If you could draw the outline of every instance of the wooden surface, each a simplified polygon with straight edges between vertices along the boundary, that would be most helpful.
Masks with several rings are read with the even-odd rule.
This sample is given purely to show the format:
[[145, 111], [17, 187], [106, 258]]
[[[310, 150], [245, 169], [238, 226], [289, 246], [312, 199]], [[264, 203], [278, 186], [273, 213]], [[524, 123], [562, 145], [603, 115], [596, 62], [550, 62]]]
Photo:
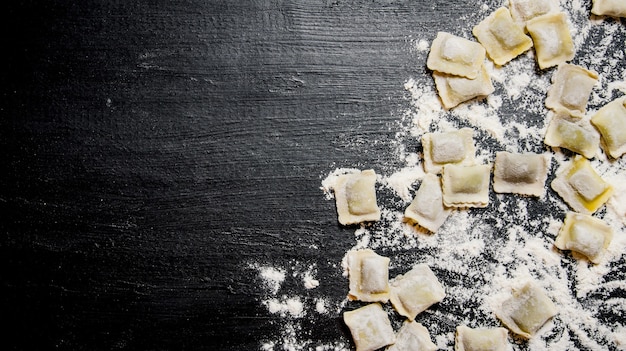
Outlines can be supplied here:
[[[253, 263], [291, 264], [298, 261], [317, 265], [319, 280], [345, 282], [337, 265], [354, 242], [353, 229], [338, 226], [333, 201], [326, 201], [319, 188], [321, 181], [335, 167], [379, 168], [396, 166], [391, 143], [399, 117], [408, 104], [403, 84], [409, 76], [428, 76], [423, 62], [412, 52], [415, 38], [433, 39], [437, 31], [453, 29], [462, 21], [457, 14], [478, 9], [479, 3], [446, 1], [214, 1], [82, 1], [13, 2], [5, 12], [4, 56], [8, 61], [2, 69], [2, 139], [5, 169], [0, 185], [3, 273], [2, 315], [9, 326], [5, 330], [6, 349], [129, 350], [200, 349], [256, 350], [263, 338], [277, 335], [280, 321], [259, 302], [263, 298], [257, 271], [249, 267]], [[349, 339], [337, 318], [307, 321], [308, 338], [319, 342]], [[322, 284], [316, 292], [339, 299], [346, 295], [344, 285]]]

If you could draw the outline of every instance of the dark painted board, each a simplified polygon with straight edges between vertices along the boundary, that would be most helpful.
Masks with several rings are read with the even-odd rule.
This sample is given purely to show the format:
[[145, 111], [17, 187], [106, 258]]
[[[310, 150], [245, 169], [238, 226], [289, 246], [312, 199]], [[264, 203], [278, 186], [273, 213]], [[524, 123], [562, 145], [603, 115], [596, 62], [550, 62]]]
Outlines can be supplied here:
[[[6, 9], [2, 79], [2, 144], [5, 168], [0, 189], [3, 272], [2, 316], [8, 321], [6, 349], [215, 349], [258, 350], [259, 340], [277, 333], [277, 326], [262, 305], [257, 273], [246, 266], [251, 262], [315, 262], [323, 279], [340, 280], [340, 272], [333, 266], [353, 244], [352, 228], [338, 227], [333, 202], [325, 200], [319, 189], [321, 178], [336, 167], [378, 168], [399, 162], [391, 156], [392, 126], [407, 103], [403, 83], [409, 76], [427, 73], [423, 63], [412, 54], [412, 38], [433, 38], [437, 30], [453, 30], [461, 20], [458, 14], [478, 9], [478, 3], [449, 1], [81, 1], [22, 1]], [[317, 341], [348, 340], [338, 320], [319, 320], [311, 329]], [[344, 286], [325, 285], [323, 293], [337, 297], [345, 295]], [[367, 143], [374, 136], [380, 143]]]

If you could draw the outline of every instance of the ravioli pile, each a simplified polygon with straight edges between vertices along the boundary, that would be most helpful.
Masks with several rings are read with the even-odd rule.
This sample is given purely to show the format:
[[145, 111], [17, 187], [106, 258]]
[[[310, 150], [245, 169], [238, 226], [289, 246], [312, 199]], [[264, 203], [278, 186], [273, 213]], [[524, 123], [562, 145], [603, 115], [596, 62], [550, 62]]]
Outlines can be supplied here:
[[[592, 90], [598, 79], [597, 73], [569, 63], [575, 56], [567, 15], [559, 10], [557, 2], [541, 0], [510, 0], [510, 8], [499, 8], [472, 29], [477, 42], [440, 31], [433, 40], [427, 62], [443, 105], [448, 110], [464, 102], [489, 95], [495, 91], [484, 62], [487, 57], [497, 65], [503, 65], [534, 47], [538, 66], [543, 69], [557, 66], [545, 101], [549, 122], [544, 141], [550, 147], [567, 149], [578, 154], [558, 170], [550, 186], [572, 209], [567, 215], [555, 241], [558, 249], [577, 251], [593, 263], [598, 263], [613, 236], [611, 226], [592, 215], [609, 200], [615, 190], [594, 169], [589, 160], [595, 157], [600, 147], [614, 159], [626, 154], [626, 97], [619, 98], [607, 104], [592, 116], [586, 116], [586, 107]], [[440, 133], [427, 133], [422, 136], [423, 163], [426, 174], [405, 213], [406, 220], [435, 233], [445, 221], [452, 210], [488, 206], [491, 175], [493, 168], [493, 192], [544, 198], [551, 159], [550, 154], [496, 152], [494, 164], [476, 164], [473, 129], [463, 128], [455, 131]], [[375, 350], [387, 346], [389, 350], [436, 350], [427, 329], [415, 321], [417, 315], [445, 298], [445, 289], [427, 265], [419, 264], [406, 273], [389, 279], [389, 258], [381, 256], [368, 249], [347, 252], [346, 263], [349, 280], [349, 299], [371, 303], [363, 307], [344, 313], [344, 320], [351, 332], [357, 351]], [[512, 333], [529, 339], [549, 320], [559, 312], [544, 290], [531, 280], [512, 292], [495, 314]], [[347, 225], [380, 220], [381, 214], [376, 198], [376, 173], [371, 169], [339, 176], [334, 189], [339, 223]], [[459, 325], [456, 330], [455, 350], [504, 350], [508, 347], [507, 328], [470, 328]], [[619, 0], [594, 0], [592, 14], [626, 17], [626, 2]], [[382, 304], [390, 302], [397, 313], [407, 319], [396, 335]]]

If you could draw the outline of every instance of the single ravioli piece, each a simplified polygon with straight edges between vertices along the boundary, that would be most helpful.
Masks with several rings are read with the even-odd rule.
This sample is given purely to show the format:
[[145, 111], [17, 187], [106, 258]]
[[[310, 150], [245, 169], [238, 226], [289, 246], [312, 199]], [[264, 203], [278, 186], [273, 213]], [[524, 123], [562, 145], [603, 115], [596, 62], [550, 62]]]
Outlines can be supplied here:
[[425, 133], [422, 137], [422, 144], [424, 155], [424, 168], [427, 173], [440, 173], [444, 165], [447, 164], [473, 165], [475, 161], [475, 153], [476, 151], [473, 139], [473, 129], [469, 128], [463, 128], [455, 131], [436, 133]]
[[603, 107], [591, 118], [591, 122], [599, 131], [602, 137], [602, 145], [606, 152], [613, 158], [620, 158], [626, 151], [626, 97], [622, 97], [611, 102]]
[[489, 75], [485, 67], [481, 66], [479, 74], [475, 79], [469, 79], [464, 77], [447, 74], [436, 71], [433, 72], [434, 81], [442, 103], [446, 109], [450, 109], [462, 103], [476, 98], [488, 96], [495, 91]]
[[530, 338], [551, 318], [557, 314], [557, 309], [544, 290], [533, 283], [527, 282], [519, 289], [514, 289], [511, 297], [504, 301], [500, 309], [495, 311], [497, 317], [513, 332], [525, 338]]
[[545, 193], [545, 182], [547, 178], [548, 168], [552, 158], [546, 154], [535, 154], [529, 153], [525, 154], [521, 154], [505, 152], [497, 152], [494, 165], [494, 177], [493, 188], [496, 193], [513, 193], [539, 197], [543, 197]]
[[596, 15], [605, 15], [609, 16], [622, 17], [626, 18], [626, 1], [622, 0], [593, 0], [593, 4], [591, 12]]
[[444, 32], [438, 32], [437, 37], [433, 40], [427, 60], [427, 67], [432, 70], [452, 75], [461, 76], [466, 78], [473, 79], [479, 76], [486, 54], [485, 48], [478, 43]]
[[458, 326], [456, 329], [455, 344], [455, 351], [506, 351], [508, 343], [507, 339], [508, 331], [504, 328], [470, 328], [466, 326]]
[[432, 305], [442, 300], [446, 295], [443, 287], [430, 268], [424, 264], [419, 264], [403, 275], [399, 275], [390, 282], [391, 290], [390, 301], [398, 313], [412, 321], [420, 313]]
[[548, 126], [544, 140], [544, 143], [552, 147], [559, 147], [567, 149], [590, 159], [596, 155], [600, 145], [600, 136], [598, 132], [586, 118], [581, 119], [575, 118], [563, 113], [560, 113], [553, 116]]
[[488, 55], [497, 65], [504, 65], [516, 57], [530, 49], [533, 45], [532, 39], [524, 34], [523, 28], [514, 22], [508, 9], [501, 7], [494, 12], [473, 28], [473, 34], [485, 48]]
[[441, 187], [441, 182], [438, 176], [427, 172], [413, 200], [405, 211], [404, 216], [432, 232], [436, 232], [450, 214], [451, 210], [444, 207], [443, 202], [443, 195]]
[[338, 215], [338, 221], [344, 225], [355, 224], [367, 221], [379, 221], [381, 213], [377, 205], [375, 186], [376, 180], [376, 173], [372, 170], [365, 170], [358, 173], [347, 174], [339, 176], [335, 190], [336, 203]]
[[570, 162], [557, 172], [556, 178], [552, 181], [551, 186], [574, 211], [581, 213], [590, 215], [597, 211], [603, 204], [607, 202], [612, 195], [614, 191], [613, 187], [601, 178], [592, 167], [590, 161], [581, 156], [577, 155], [572, 162]]
[[509, 0], [510, 7], [510, 11], [513, 19], [524, 27], [529, 20], [546, 14], [553, 13], [558, 11], [558, 4], [553, 0]]
[[437, 345], [432, 342], [429, 332], [422, 324], [415, 322], [405, 321], [396, 336], [396, 342], [385, 350], [388, 351], [433, 351], [437, 350]]
[[357, 351], [373, 351], [383, 347], [394, 343], [396, 339], [394, 332], [387, 314], [379, 303], [373, 303], [349, 312], [344, 312], [343, 317], [345, 323], [351, 332]]
[[573, 41], [571, 37], [566, 14], [562, 12], [547, 14], [532, 19], [528, 21], [526, 27], [533, 40], [539, 66], [542, 69], [555, 66], [570, 60], [574, 58], [575, 54]]
[[555, 240], [555, 246], [562, 250], [570, 250], [575, 251], [585, 256], [593, 263], [598, 264], [602, 255], [611, 242], [613, 236], [613, 232], [611, 228], [606, 222], [588, 215], [571, 212], [568, 212], [557, 237]]
[[575, 117], [580, 117], [584, 116], [589, 98], [592, 90], [598, 79], [597, 73], [575, 65], [569, 64], [560, 64], [552, 79], [552, 84], [548, 91], [545, 103], [547, 107], [557, 112], [564, 111]]
[[460, 166], [452, 164], [444, 165], [443, 171], [442, 184], [444, 206], [452, 207], [487, 207], [489, 199], [489, 189], [491, 165]]
[[388, 275], [389, 258], [381, 256], [369, 249], [350, 251], [347, 254], [347, 260], [349, 279], [349, 298], [366, 302], [388, 302], [390, 294], [390, 289]]

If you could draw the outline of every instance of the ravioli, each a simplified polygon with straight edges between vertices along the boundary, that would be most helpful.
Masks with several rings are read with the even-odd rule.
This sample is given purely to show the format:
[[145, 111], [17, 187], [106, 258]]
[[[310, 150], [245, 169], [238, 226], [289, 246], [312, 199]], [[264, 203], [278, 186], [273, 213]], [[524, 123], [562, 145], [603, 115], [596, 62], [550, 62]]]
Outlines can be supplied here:
[[336, 204], [338, 215], [338, 221], [344, 225], [355, 224], [367, 221], [379, 221], [381, 214], [377, 204], [375, 187], [376, 179], [376, 173], [372, 170], [365, 170], [358, 173], [355, 173], [342, 175], [338, 178], [335, 190]]
[[443, 202], [443, 197], [440, 178], [433, 174], [427, 173], [422, 181], [418, 190], [415, 195], [414, 199], [405, 211], [404, 216], [420, 225], [421, 227], [425, 228], [434, 233], [439, 229], [449, 215], [451, 210], [444, 207]]
[[521, 288], [513, 290], [512, 296], [503, 303], [500, 309], [495, 311], [496, 315], [512, 332], [526, 338], [531, 338], [546, 322], [557, 314], [557, 309], [544, 290], [533, 283], [527, 282]]
[[486, 52], [482, 45], [473, 41], [444, 32], [438, 32], [437, 37], [433, 40], [427, 60], [427, 67], [431, 70], [452, 75], [473, 79], [480, 75], [482, 66], [486, 56]]
[[489, 186], [491, 165], [485, 165], [461, 166], [452, 164], [444, 165], [442, 183], [443, 197], [444, 205], [450, 207], [487, 207], [489, 200]]
[[510, 0], [510, 11], [513, 19], [525, 27], [526, 22], [536, 17], [550, 13], [556, 12], [558, 9], [558, 4], [551, 0]]
[[598, 210], [603, 204], [607, 202], [612, 195], [614, 191], [613, 187], [608, 183], [602, 179], [592, 167], [590, 161], [581, 156], [577, 155], [574, 159], [557, 172], [556, 178], [552, 181], [551, 186], [563, 199], [571, 208], [577, 212], [585, 214], [592, 214]]
[[455, 351], [506, 351], [508, 343], [507, 339], [508, 331], [504, 328], [470, 328], [466, 326], [459, 326], [456, 328], [455, 343]]
[[574, 46], [567, 21], [566, 13], [559, 12], [558, 13], [548, 14], [533, 18], [527, 22], [526, 27], [533, 40], [538, 64], [541, 69], [552, 67], [573, 59], [575, 55]]
[[347, 260], [349, 279], [349, 298], [366, 302], [388, 302], [390, 294], [390, 289], [388, 275], [389, 258], [381, 256], [369, 249], [351, 251], [347, 253]]
[[611, 227], [605, 222], [589, 215], [581, 214], [572, 212], [568, 212], [558, 235], [555, 240], [555, 246], [562, 250], [570, 250], [575, 251], [585, 256], [593, 263], [598, 264], [602, 255], [610, 244], [613, 234]]
[[622, 17], [626, 18], [626, 2], [623, 0], [593, 0], [593, 4], [591, 12], [596, 15], [605, 15], [609, 16]]
[[544, 140], [545, 144], [554, 147], [559, 147], [567, 149], [590, 159], [596, 156], [600, 146], [600, 136], [597, 130], [591, 124], [587, 118], [582, 119], [574, 118], [566, 114], [561, 113], [554, 116], [550, 122]]
[[494, 176], [493, 187], [495, 192], [500, 193], [515, 193], [519, 194], [539, 197], [543, 197], [545, 193], [545, 182], [547, 178], [548, 167], [551, 159], [549, 155], [541, 154], [520, 154], [505, 152], [497, 152], [494, 165]]
[[488, 55], [497, 65], [504, 65], [516, 57], [530, 49], [533, 45], [532, 39], [524, 34], [523, 28], [514, 22], [508, 9], [501, 7], [494, 12], [473, 28], [473, 34], [485, 48]]
[[412, 321], [405, 321], [396, 336], [396, 342], [385, 350], [388, 351], [436, 351], [438, 346], [431, 341], [430, 333], [428, 331], [422, 324]]
[[419, 264], [403, 275], [399, 275], [390, 282], [391, 288], [390, 300], [393, 306], [399, 314], [406, 317], [410, 320], [414, 320], [417, 315], [425, 310], [432, 305], [443, 300], [446, 295], [443, 287], [430, 268], [424, 264]]
[[436, 133], [427, 133], [422, 136], [422, 144], [424, 155], [424, 170], [429, 173], [440, 173], [444, 164], [474, 165], [475, 159], [475, 148], [473, 138], [474, 131], [470, 128], [463, 128], [455, 131]]
[[602, 137], [602, 145], [606, 152], [613, 158], [620, 158], [626, 151], [626, 97], [622, 97], [611, 102], [603, 107], [591, 118], [591, 122], [598, 130]]
[[563, 111], [575, 117], [582, 117], [585, 113], [587, 104], [592, 90], [598, 79], [598, 74], [582, 67], [570, 64], [560, 64], [557, 71], [552, 78], [552, 84], [548, 91], [545, 103], [547, 107], [557, 112]]
[[447, 109], [451, 109], [464, 102], [477, 98], [486, 97], [495, 91], [489, 75], [485, 67], [481, 66], [477, 77], [473, 79], [443, 73], [434, 71], [433, 76], [438, 93], [443, 105]]
[[355, 344], [357, 351], [373, 351], [383, 347], [394, 343], [396, 339], [394, 332], [387, 314], [383, 309], [381, 305], [377, 303], [373, 303], [352, 311], [344, 312], [343, 317], [345, 323], [349, 328]]

